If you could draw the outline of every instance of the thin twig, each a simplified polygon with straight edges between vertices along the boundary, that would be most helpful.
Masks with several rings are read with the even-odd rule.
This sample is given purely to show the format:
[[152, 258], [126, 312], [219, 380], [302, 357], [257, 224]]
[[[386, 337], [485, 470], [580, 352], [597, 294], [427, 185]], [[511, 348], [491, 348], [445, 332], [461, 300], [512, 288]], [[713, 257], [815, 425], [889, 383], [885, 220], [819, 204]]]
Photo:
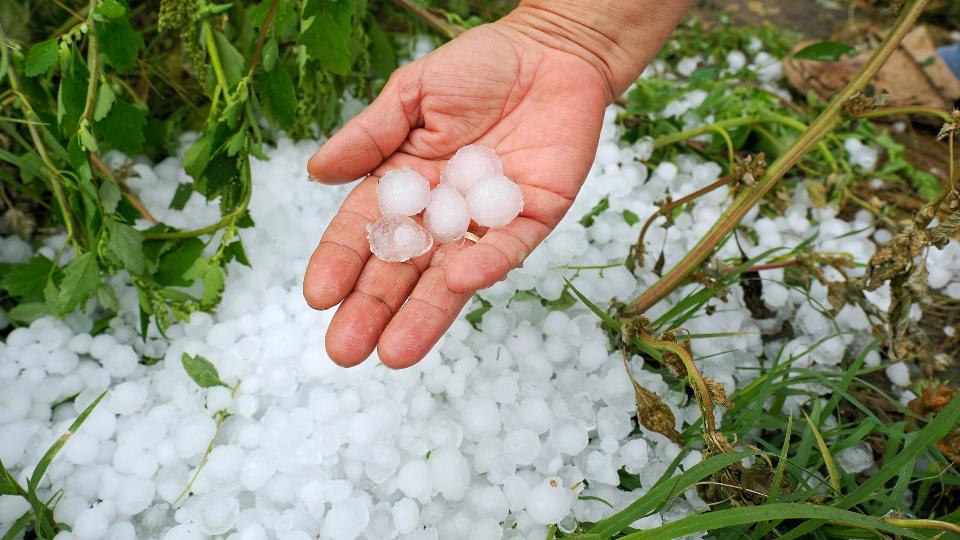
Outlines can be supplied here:
[[268, 12], [265, 17], [258, 36], [254, 52], [251, 58], [251, 64], [248, 74], [248, 78], [252, 76], [258, 63], [262, 52], [262, 48], [267, 34], [272, 24], [273, 18], [279, 6], [280, 0], [273, 0]]
[[149, 222], [154, 226], [160, 222], [156, 219], [139, 198], [122, 179], [117, 178], [94, 152], [89, 155], [90, 160], [94, 167], [104, 175], [109, 180], [114, 182], [131, 205]]
[[465, 31], [462, 27], [453, 24], [435, 15], [412, 0], [394, 0], [394, 2], [415, 15], [423, 21], [429, 26], [442, 34], [449, 39], [453, 39]]

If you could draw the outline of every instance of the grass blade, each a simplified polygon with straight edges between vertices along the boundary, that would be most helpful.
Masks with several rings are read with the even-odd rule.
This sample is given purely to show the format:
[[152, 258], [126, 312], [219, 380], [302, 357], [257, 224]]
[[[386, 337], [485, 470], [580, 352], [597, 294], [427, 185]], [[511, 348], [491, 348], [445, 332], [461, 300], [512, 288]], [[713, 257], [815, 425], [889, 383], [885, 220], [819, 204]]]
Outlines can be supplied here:
[[40, 481], [49, 467], [52, 461], [70, 438], [86, 420], [107, 393], [105, 390], [84, 410], [70, 426], [66, 432], [58, 438], [56, 442], [47, 450], [38, 463], [31, 476], [28, 482], [28, 490], [31, 494], [35, 493]]
[[805, 419], [809, 426], [815, 438], [818, 447], [822, 456], [829, 475], [830, 484], [836, 494], [839, 494], [841, 489], [841, 477], [834, 460], [821, 434], [814, 423], [806, 413], [805, 411], [802, 411]]
[[649, 490], [646, 494], [638, 499], [621, 511], [595, 524], [588, 532], [605, 540], [629, 527], [633, 522], [646, 516], [655, 511], [668, 501], [703, 479], [731, 464], [747, 457], [757, 455], [757, 451], [743, 451], [745, 452], [727, 453], [711, 457], [698, 464], [682, 474], [660, 482]]
[[19, 535], [29, 524], [33, 519], [33, 514], [29, 511], [16, 520], [7, 531], [0, 540], [12, 540], [20, 537]]
[[622, 540], [668, 540], [695, 533], [727, 527], [748, 524], [763, 520], [808, 519], [820, 521], [830, 521], [874, 531], [884, 531], [908, 538], [922, 539], [926, 536], [905, 528], [894, 525], [873, 517], [837, 508], [806, 503], [776, 503], [759, 506], [737, 507], [700, 514], [695, 514], [652, 530], [643, 531], [624, 536]]

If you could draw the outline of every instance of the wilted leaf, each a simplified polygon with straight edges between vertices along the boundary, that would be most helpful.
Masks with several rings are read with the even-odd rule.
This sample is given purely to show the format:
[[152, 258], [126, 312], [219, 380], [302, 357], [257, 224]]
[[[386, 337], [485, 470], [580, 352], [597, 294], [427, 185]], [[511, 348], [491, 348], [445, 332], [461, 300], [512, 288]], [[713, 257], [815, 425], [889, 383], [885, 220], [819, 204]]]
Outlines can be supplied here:
[[703, 377], [704, 382], [710, 395], [710, 397], [713, 403], [728, 409], [733, 407], [733, 405], [727, 397], [724, 386], [717, 380], [707, 377]]
[[217, 369], [210, 361], [199, 355], [192, 356], [184, 352], [181, 358], [182, 364], [186, 372], [196, 384], [202, 388], [209, 388], [217, 386], [228, 386], [221, 380]]
[[676, 418], [671, 409], [654, 393], [642, 387], [631, 376], [631, 381], [634, 388], [637, 407], [637, 416], [639, 423], [649, 430], [663, 435], [676, 444], [683, 445], [682, 437], [676, 429]]

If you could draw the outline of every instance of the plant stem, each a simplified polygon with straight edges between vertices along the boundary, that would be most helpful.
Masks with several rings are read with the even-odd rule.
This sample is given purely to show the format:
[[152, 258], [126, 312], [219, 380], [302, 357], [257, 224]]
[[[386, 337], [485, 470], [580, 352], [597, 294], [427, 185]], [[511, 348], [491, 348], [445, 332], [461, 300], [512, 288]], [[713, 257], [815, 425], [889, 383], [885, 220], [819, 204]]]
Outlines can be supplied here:
[[95, 153], [91, 153], [89, 157], [92, 164], [98, 170], [109, 180], [114, 182], [131, 205], [148, 221], [152, 224], [158, 224], [159, 222], [146, 207], [136, 194], [130, 188], [125, 182], [117, 178]]
[[219, 86], [223, 88], [224, 97], [228, 104], [233, 104], [233, 97], [228, 86], [227, 79], [222, 64], [214, 36], [212, 27], [208, 21], [204, 20], [202, 24], [205, 37], [206, 45], [214, 70]]
[[945, 111], [933, 108], [915, 106], [917, 107], [889, 107], [873, 109], [851, 115], [855, 118], [861, 118], [865, 119], [899, 115], [909, 115], [918, 114], [934, 116], [944, 119], [948, 123], [953, 121], [952, 117]]
[[198, 229], [182, 231], [158, 232], [144, 232], [144, 238], [151, 240], [175, 240], [201, 236], [212, 233], [234, 222], [242, 216], [246, 211], [250, 201], [252, 190], [249, 157], [247, 157], [244, 164], [241, 168], [241, 180], [243, 184], [244, 190], [243, 198], [237, 208], [232, 212], [225, 216], [215, 223]]
[[765, 196], [802, 156], [810, 150], [828, 132], [833, 129], [838, 121], [844, 103], [867, 84], [897, 47], [923, 10], [929, 0], [915, 0], [902, 9], [900, 16], [873, 55], [857, 75], [790, 147], [769, 168], [765, 176], [760, 180], [755, 188], [744, 192], [736, 199], [718, 221], [687, 255], [670, 271], [632, 302], [633, 310], [644, 312], [661, 300], [684, 282], [691, 273], [711, 255], [720, 241], [730, 233], [749, 211], [754, 206]]
[[394, 2], [413, 14], [420, 19], [430, 27], [439, 32], [449, 39], [453, 39], [465, 31], [459, 26], [450, 23], [442, 18], [435, 15], [412, 0], [394, 0]]
[[[62, 176], [50, 156], [36, 125], [42, 122], [35, 112], [26, 96], [22, 91], [13, 59], [8, 57], [7, 46], [0, 44], [0, 53], [7, 61], [7, 75], [12, 90], [18, 96], [29, 121], [26, 124], [36, 150], [50, 175], [50, 182], [53, 193], [61, 212], [69, 241], [79, 246], [80, 239], [76, 233], [76, 229], [64, 189]], [[6, 44], [9, 40], [1, 21], [0, 24], [0, 40]]]
[[271, 26], [275, 14], [279, 6], [280, 0], [273, 0], [268, 12], [265, 17], [258, 36], [254, 52], [251, 58], [251, 64], [248, 73], [248, 78], [252, 76], [258, 63], [262, 52], [262, 48], [267, 34]]
[[97, 6], [98, 0], [90, 0], [89, 7], [89, 15], [86, 21], [88, 28], [88, 53], [89, 77], [85, 105], [82, 116], [88, 124], [92, 124], [97, 94], [97, 86], [99, 75], [99, 49], [98, 38], [96, 33], [95, 22], [93, 15]]

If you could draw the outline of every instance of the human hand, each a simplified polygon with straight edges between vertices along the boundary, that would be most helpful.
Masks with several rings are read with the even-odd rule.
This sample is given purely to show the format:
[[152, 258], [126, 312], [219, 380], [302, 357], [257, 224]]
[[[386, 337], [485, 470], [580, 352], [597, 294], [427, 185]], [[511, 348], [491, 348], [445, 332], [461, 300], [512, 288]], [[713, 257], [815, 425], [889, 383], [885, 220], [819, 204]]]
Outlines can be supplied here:
[[[592, 163], [605, 106], [624, 86], [603, 58], [578, 45], [566, 26], [563, 35], [542, 30], [543, 17], [528, 25], [530, 14], [520, 8], [500, 21], [472, 29], [427, 56], [396, 71], [375, 101], [326, 142], [307, 164], [311, 177], [328, 184], [347, 182], [371, 173], [354, 188], [325, 232], [307, 267], [303, 293], [309, 305], [322, 310], [341, 303], [325, 335], [329, 358], [343, 366], [357, 365], [377, 349], [382, 363], [397, 369], [419, 362], [452, 323], [473, 292], [500, 281], [538, 245], [568, 211]], [[424, 255], [403, 263], [386, 262], [371, 256], [365, 226], [380, 218], [375, 185], [384, 171], [404, 166], [412, 167], [435, 183], [444, 164], [457, 149], [470, 143], [492, 147], [503, 161], [504, 174], [519, 183], [525, 200], [522, 214], [507, 226], [475, 231], [482, 237], [475, 245], [467, 241], [443, 245]]]

